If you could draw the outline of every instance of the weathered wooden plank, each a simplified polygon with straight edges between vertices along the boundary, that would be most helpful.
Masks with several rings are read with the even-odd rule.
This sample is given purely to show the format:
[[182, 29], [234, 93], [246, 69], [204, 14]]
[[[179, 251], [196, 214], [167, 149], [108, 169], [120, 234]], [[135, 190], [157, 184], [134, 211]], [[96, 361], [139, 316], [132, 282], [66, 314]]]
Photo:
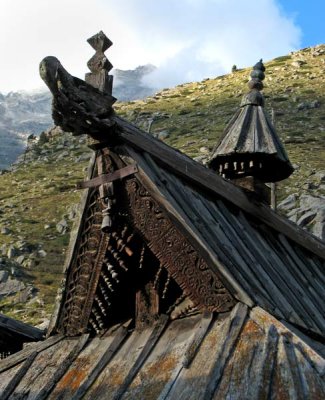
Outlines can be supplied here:
[[66, 372], [70, 366], [78, 356], [81, 351], [84, 347], [89, 338], [89, 334], [83, 334], [80, 338], [75, 346], [68, 355], [59, 366], [54, 373], [50, 379], [45, 387], [43, 387], [34, 400], [43, 400], [47, 398], [49, 394], [62, 377]]
[[[202, 315], [196, 315], [174, 320], [170, 322], [162, 334], [152, 351], [123, 395], [123, 400], [144, 399], [158, 399], [164, 388], [172, 378], [176, 370], [182, 367], [182, 362], [185, 350], [190, 342], [193, 333], [200, 322]], [[135, 362], [128, 362], [128, 371]]]
[[325, 247], [323, 243], [310, 235], [285, 218], [282, 217], [273, 211], [267, 206], [254, 200], [246, 195], [244, 191], [227, 181], [223, 179], [214, 172], [202, 166], [183, 154], [174, 150], [162, 142], [154, 139], [118, 116], [112, 116], [111, 119], [115, 121], [120, 129], [120, 136], [129, 144], [149, 153], [160, 163], [185, 179], [193, 182], [197, 185], [224, 198], [278, 231], [284, 234], [301, 246], [308, 249], [321, 257], [325, 260]]
[[237, 223], [240, 227], [241, 235], [242, 240], [245, 242], [246, 246], [251, 248], [261, 267], [258, 272], [263, 278], [267, 287], [268, 291], [273, 298], [275, 303], [278, 306], [273, 311], [277, 316], [284, 317], [289, 319], [292, 311], [292, 308], [285, 297], [285, 293], [282, 292], [278, 287], [275, 282], [276, 282], [277, 277], [272, 274], [272, 268], [268, 254], [260, 243], [253, 228], [249, 224], [245, 217], [242, 213], [239, 213]]
[[215, 360], [214, 366], [210, 375], [209, 380], [203, 398], [205, 400], [211, 400], [219, 384], [224, 369], [235, 347], [235, 344], [241, 331], [247, 316], [248, 311], [247, 306], [240, 303], [238, 303], [234, 308], [230, 316], [226, 321], [224, 325], [224, 329], [222, 331], [222, 337], [219, 341], [223, 342], [223, 346], [220, 346], [217, 350], [217, 356]]
[[184, 367], [182, 362], [179, 362], [177, 366], [175, 367], [174, 371], [166, 385], [164, 387], [157, 400], [164, 400], [168, 399], [168, 397], [173, 387], [176, 383], [179, 378]]
[[[323, 291], [323, 287], [318, 280], [318, 279], [313, 276], [309, 270], [308, 265], [308, 259], [306, 260], [307, 262], [303, 264], [301, 260], [297, 258], [297, 256], [287, 240], [281, 233], [278, 236], [280, 242], [279, 243], [282, 249], [283, 254], [288, 263], [288, 267], [293, 275], [296, 275], [303, 286], [304, 290], [308, 292], [312, 298], [314, 303], [318, 305], [321, 310], [324, 305], [320, 295], [321, 295]], [[304, 267], [304, 272], [299, 267], [300, 262]]]
[[278, 321], [273, 317], [257, 306], [251, 313], [251, 318], [265, 328], [271, 324], [276, 326], [277, 331], [281, 336], [279, 343], [277, 358], [277, 364], [274, 369], [273, 386], [272, 391], [274, 396], [275, 392], [280, 397], [286, 398], [313, 399], [319, 399], [324, 397], [320, 394], [323, 390], [322, 378], [325, 371], [325, 362], [323, 357], [319, 356], [310, 343], [311, 339], [302, 337], [300, 333], [286, 322], [285, 323]]
[[270, 284], [272, 281], [266, 271], [267, 271], [269, 260], [264, 256], [264, 252], [258, 244], [259, 240], [258, 232], [256, 232], [252, 229], [245, 235], [246, 229], [239, 217], [235, 217], [227, 208], [221, 200], [218, 200], [214, 206], [210, 201], [212, 209], [221, 221], [224, 217], [228, 222], [227, 228], [224, 235], [228, 235], [229, 241], [244, 253], [249, 261], [247, 273], [247, 283], [250, 284], [255, 281], [259, 286], [258, 292], [254, 291], [254, 288], [250, 288], [249, 291], [254, 294], [254, 298], [256, 299], [258, 304], [276, 312], [280, 317], [284, 317], [281, 309], [279, 309], [279, 302], [282, 304], [281, 298], [282, 294]]
[[[135, 362], [153, 330], [153, 326], [142, 331], [133, 330], [118, 349], [113, 357], [86, 393], [83, 398], [89, 400], [95, 399], [111, 400], [119, 386], [124, 382], [124, 380], [132, 366]], [[99, 357], [98, 352], [95, 348], [96, 358], [91, 357], [89, 361], [90, 355], [87, 358], [86, 373], [83, 374], [84, 377], [88, 377], [92, 370], [108, 347], [107, 345], [100, 353]], [[101, 339], [100, 341], [114, 341], [115, 334], [110, 337]], [[66, 396], [63, 400], [70, 400], [77, 389], [75, 384], [75, 389], [70, 396]], [[83, 377], [82, 384], [85, 380]], [[55, 398], [50, 400], [56, 400]]]
[[115, 334], [115, 336], [112, 342], [108, 348], [103, 355], [88, 374], [84, 382], [79, 388], [70, 400], [76, 400], [81, 399], [97, 378], [103, 370], [113, 357], [120, 347], [123, 342], [129, 334], [128, 327], [121, 326]]
[[177, 380], [180, 376], [183, 369], [184, 368], [188, 369], [196, 355], [211, 325], [213, 318], [213, 313], [204, 313], [201, 319], [200, 323], [198, 327], [195, 331], [188, 344], [186, 348], [183, 356], [180, 360], [175, 368], [173, 373], [165, 385], [158, 398], [158, 400], [166, 400], [168, 397], [174, 385], [176, 384]]
[[[263, 275], [263, 270], [261, 266], [257, 261], [250, 249], [250, 247], [246, 247], [239, 234], [240, 231], [234, 218], [231, 224], [228, 220], [230, 212], [224, 206], [222, 210], [215, 204], [201, 197], [196, 200], [192, 200], [194, 208], [198, 208], [198, 204], [202, 204], [211, 217], [211, 229], [217, 234], [216, 237], [210, 234], [210, 237], [214, 244], [224, 264], [228, 262], [234, 276], [239, 280], [243, 288], [252, 296], [258, 304], [272, 308], [276, 307], [272, 296], [267, 289], [267, 281]], [[205, 215], [204, 220], [205, 223], [209, 221]], [[219, 253], [219, 248], [223, 248], [223, 253]], [[192, 199], [196, 193], [192, 193]], [[222, 257], [225, 252], [225, 259]], [[233, 262], [229, 263], [229, 259]]]
[[250, 372], [250, 379], [248, 391], [247, 395], [247, 399], [266, 400], [270, 398], [269, 396], [271, 388], [270, 385], [272, 378], [273, 370], [276, 360], [277, 348], [279, 337], [276, 327], [273, 325], [271, 325], [268, 331], [263, 344], [263, 348], [261, 353], [258, 358], [254, 362], [254, 364]]
[[[297, 336], [303, 342], [307, 345], [320, 356], [324, 359], [323, 364], [323, 365], [320, 369], [317, 363], [316, 366], [314, 362], [310, 360], [310, 363], [314, 364], [316, 369], [318, 369], [320, 372], [325, 374], [325, 347], [322, 343], [312, 339], [299, 330], [297, 327], [284, 320], [279, 321], [282, 323], [284, 327], [285, 327]], [[298, 342], [297, 347], [301, 346], [301, 343]]]
[[317, 309], [313, 303], [308, 301], [308, 297], [304, 295], [303, 287], [301, 287], [296, 279], [295, 275], [288, 273], [287, 265], [283, 261], [282, 257], [279, 256], [273, 247], [270, 237], [266, 236], [260, 240], [271, 262], [269, 271], [274, 277], [275, 284], [286, 294], [286, 298], [298, 316], [295, 322], [300, 325], [304, 326], [322, 334], [324, 324], [324, 320], [320, 315]]
[[[279, 333], [287, 335], [290, 334], [291, 340], [294, 345], [304, 353], [306, 358], [308, 358], [310, 364], [317, 370], [320, 375], [325, 375], [325, 360], [317, 348], [317, 343], [310, 338], [301, 333], [298, 329], [293, 326], [286, 321], [280, 321], [264, 310], [259, 307], [254, 307], [250, 313], [250, 317], [256, 322], [267, 330], [270, 325], [275, 325]], [[321, 344], [322, 348], [325, 347]]]
[[154, 329], [151, 334], [148, 340], [128, 374], [124, 380], [122, 384], [114, 395], [113, 400], [120, 400], [123, 395], [131, 383], [141, 367], [147, 358], [157, 342], [166, 327], [169, 320], [168, 316], [163, 314], [157, 322]]
[[48, 339], [43, 342], [36, 343], [35, 345], [31, 345], [27, 348], [6, 358], [7, 359], [0, 360], [0, 373], [18, 364], [26, 359], [34, 352], [40, 353], [42, 351], [54, 345], [65, 337], [62, 335], [57, 335]]
[[191, 341], [185, 352], [184, 357], [182, 363], [184, 367], [185, 368], [189, 368], [195, 356], [198, 351], [200, 346], [206, 335], [213, 319], [213, 314], [211, 313], [204, 313], [201, 320], [199, 327], [195, 330], [194, 336], [191, 340]]
[[8, 400], [11, 395], [21, 380], [28, 370], [32, 364], [38, 353], [36, 351], [32, 353], [31, 352], [30, 356], [26, 359], [21, 367], [13, 377], [1, 395], [1, 399], [4, 400]]
[[271, 390], [269, 398], [274, 399], [278, 398], [280, 399], [301, 400], [303, 399], [297, 391], [297, 387], [287, 358], [284, 341], [287, 340], [282, 336], [280, 336], [277, 355], [276, 364], [274, 370], [273, 378], [271, 384]]
[[[271, 239], [267, 237], [267, 241], [270, 242], [274, 249], [274, 258], [278, 260], [276, 264], [280, 266], [283, 276], [290, 285], [293, 297], [295, 298], [299, 297], [299, 304], [303, 310], [305, 310], [304, 318], [307, 323], [308, 319], [312, 325], [318, 327], [318, 332], [321, 333], [325, 331], [325, 320], [323, 316], [323, 311], [325, 304], [322, 298], [323, 290], [317, 295], [315, 297], [308, 289], [308, 283], [306, 283], [304, 278], [300, 276], [300, 272], [292, 263], [291, 259], [287, 256], [287, 252], [282, 249], [282, 245], [279, 243], [272, 243]], [[308, 260], [306, 260], [307, 264]]]
[[297, 362], [297, 366], [303, 389], [304, 393], [307, 393], [305, 398], [318, 400], [319, 399], [325, 399], [325, 385], [324, 376], [314, 369], [314, 365], [311, 361], [306, 351], [301, 346], [294, 344], [293, 348], [295, 356]]
[[44, 331], [32, 326], [6, 316], [0, 313], [0, 328], [8, 330], [13, 333], [17, 334], [23, 337], [24, 338], [35, 341], [40, 340], [44, 337]]
[[251, 249], [251, 247], [246, 246], [241, 237], [240, 232], [241, 232], [236, 220], [232, 215], [230, 211], [224, 206], [222, 210], [214, 203], [206, 199], [200, 197], [200, 201], [207, 205], [205, 206], [214, 217], [214, 226], [216, 226], [218, 222], [223, 225], [223, 232], [232, 246], [238, 250], [245, 262], [242, 266], [241, 270], [246, 276], [247, 283], [249, 286], [252, 282], [256, 282], [254, 286], [249, 288], [249, 291], [253, 291], [258, 300], [264, 304], [267, 299], [268, 305], [275, 308], [276, 306], [272, 297], [266, 288], [266, 284], [267, 284], [259, 272], [261, 266], [256, 258], [254, 253]]
[[[314, 279], [317, 279], [321, 284], [325, 285], [325, 276], [324, 272], [325, 264], [324, 260], [316, 259], [315, 254], [310, 254], [308, 255], [309, 265], [310, 271], [314, 277]], [[294, 247], [298, 257], [302, 260], [306, 258], [305, 251], [304, 252], [302, 248], [301, 250], [296, 244], [293, 244], [293, 248]]]
[[[252, 383], [251, 381], [253, 376], [262, 372], [263, 371], [255, 371], [255, 363], [262, 351], [265, 334], [264, 330], [259, 327], [256, 323], [249, 318], [247, 318], [230, 357], [222, 373], [217, 389], [213, 395], [213, 399], [216, 400], [228, 398], [234, 400], [248, 399], [247, 394]], [[249, 400], [255, 400], [254, 396]]]
[[316, 271], [319, 271], [318, 275], [321, 280], [325, 283], [325, 275], [320, 272], [323, 271], [325, 267], [325, 260], [318, 257], [314, 254], [310, 253], [309, 254], [311, 258], [311, 262], [314, 267]]
[[66, 339], [38, 353], [36, 358], [30, 368], [26, 372], [26, 373], [20, 381], [14, 392], [11, 396], [14, 400], [20, 400], [28, 398], [30, 400], [35, 400], [38, 395], [51, 379], [57, 369], [66, 357], [66, 354], [70, 352], [76, 341], [72, 339]]
[[298, 398], [306, 399], [308, 395], [305, 386], [303, 382], [303, 378], [300, 373], [299, 367], [294, 349], [290, 336], [284, 335], [283, 334], [282, 338], [283, 345], [285, 352], [289, 369], [290, 369], [293, 379], [296, 393]]
[[69, 368], [64, 375], [56, 385], [48, 397], [49, 400], [70, 400], [85, 380], [94, 366], [102, 356], [109, 346], [113, 339], [112, 337], [104, 338], [95, 337], [90, 340]]
[[263, 264], [264, 268], [260, 271], [267, 275], [269, 280], [268, 289], [276, 295], [275, 299], [279, 305], [279, 308], [288, 320], [305, 326], [305, 323], [301, 317], [297, 314], [297, 310], [292, 305], [296, 306], [300, 311], [300, 307], [295, 298], [291, 295], [290, 288], [288, 289], [287, 284], [279, 272], [275, 268], [273, 257], [273, 253], [269, 247], [265, 243], [261, 235], [259, 241], [253, 240], [252, 236], [254, 237], [254, 233], [253, 227], [249, 224], [244, 215], [240, 211], [238, 218], [242, 224], [242, 234], [244, 239], [248, 241], [257, 254], [264, 260]]

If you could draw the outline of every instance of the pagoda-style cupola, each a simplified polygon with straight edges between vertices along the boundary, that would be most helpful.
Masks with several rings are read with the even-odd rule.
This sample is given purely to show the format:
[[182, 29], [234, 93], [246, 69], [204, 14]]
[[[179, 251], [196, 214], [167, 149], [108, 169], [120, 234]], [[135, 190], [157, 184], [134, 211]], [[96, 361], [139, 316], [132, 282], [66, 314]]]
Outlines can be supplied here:
[[261, 60], [254, 66], [250, 75], [251, 79], [248, 84], [250, 91], [244, 95], [239, 109], [230, 121], [219, 144], [214, 151], [209, 162], [209, 168], [215, 170], [221, 175], [228, 179], [235, 180], [246, 177], [252, 177], [261, 182], [276, 182], [284, 179], [290, 176], [293, 171], [293, 168], [289, 160], [285, 150], [277, 134], [273, 125], [264, 110], [264, 98], [262, 93], [265, 68]]

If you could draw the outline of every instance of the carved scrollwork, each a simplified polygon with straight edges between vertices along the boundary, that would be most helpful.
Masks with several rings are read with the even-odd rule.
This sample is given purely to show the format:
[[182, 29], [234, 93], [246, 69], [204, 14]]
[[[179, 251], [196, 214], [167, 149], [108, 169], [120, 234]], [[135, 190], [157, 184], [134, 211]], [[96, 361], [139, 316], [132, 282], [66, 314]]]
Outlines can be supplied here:
[[154, 254], [166, 268], [168, 272], [183, 290], [184, 294], [188, 295], [197, 307], [211, 311], [225, 312], [231, 309], [235, 302], [233, 298], [223, 285], [219, 278], [208, 266], [204, 260], [164, 214], [163, 210], [159, 206], [141, 184], [135, 179], [127, 180], [126, 187], [130, 201], [129, 209], [134, 221], [136, 228], [139, 229], [146, 241], [148, 246]]
[[95, 266], [96, 257], [102, 238], [102, 234], [100, 230], [100, 223], [102, 218], [98, 190], [93, 190], [89, 195], [87, 209], [84, 218], [82, 232], [78, 242], [78, 248], [71, 266], [67, 280], [67, 287], [65, 300], [61, 312], [58, 330], [66, 333], [70, 335], [74, 335], [79, 333], [83, 330], [82, 323], [82, 317], [85, 312], [86, 302], [89, 291], [89, 287]]
[[[115, 195], [117, 200], [114, 208], [113, 225], [109, 232], [103, 233], [101, 229], [103, 216], [102, 211], [104, 206], [101, 188], [92, 190], [89, 194], [80, 232], [73, 259], [68, 271], [65, 296], [56, 330], [69, 335], [76, 335], [88, 329], [98, 333], [122, 316], [135, 309], [131, 297], [136, 287], [140, 288], [151, 279], [153, 289], [157, 294], [162, 312], [170, 312], [187, 297], [191, 300], [191, 310], [203, 309], [220, 312], [228, 311], [234, 304], [234, 300], [217, 275], [187, 240], [170, 221], [163, 210], [136, 178], [129, 178], [116, 185]], [[111, 167], [108, 155], [104, 160], [105, 168]]]

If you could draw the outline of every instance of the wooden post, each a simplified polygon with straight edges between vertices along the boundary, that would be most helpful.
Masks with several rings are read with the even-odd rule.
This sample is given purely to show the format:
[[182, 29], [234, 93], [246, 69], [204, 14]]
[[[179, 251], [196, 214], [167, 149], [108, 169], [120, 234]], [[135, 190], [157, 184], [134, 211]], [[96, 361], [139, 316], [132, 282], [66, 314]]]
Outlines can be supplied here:
[[91, 72], [85, 74], [85, 81], [94, 87], [102, 91], [111, 95], [112, 93], [113, 76], [107, 73], [113, 68], [113, 66], [103, 53], [113, 44], [101, 30], [100, 32], [93, 36], [87, 40], [89, 44], [93, 47], [96, 52], [94, 56], [88, 61], [87, 65]]
[[[87, 83], [105, 93], [112, 95], [113, 80], [113, 76], [109, 75], [109, 71], [114, 67], [107, 58], [104, 53], [113, 43], [101, 30], [100, 32], [96, 34], [86, 41], [92, 46], [95, 51], [95, 55], [88, 61], [87, 65], [91, 72], [85, 74], [85, 80]], [[98, 140], [93, 139], [88, 136], [87, 141], [88, 147], [95, 150], [101, 147]]]

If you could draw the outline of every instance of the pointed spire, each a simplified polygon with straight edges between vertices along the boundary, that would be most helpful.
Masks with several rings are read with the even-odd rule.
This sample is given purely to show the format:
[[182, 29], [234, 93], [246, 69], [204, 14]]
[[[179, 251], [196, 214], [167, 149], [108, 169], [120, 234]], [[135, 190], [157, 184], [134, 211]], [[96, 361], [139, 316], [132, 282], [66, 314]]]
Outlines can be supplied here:
[[248, 176], [254, 177], [264, 182], [274, 182], [282, 180], [291, 175], [293, 168], [290, 162], [283, 146], [270, 120], [264, 110], [264, 97], [262, 93], [265, 68], [261, 59], [253, 68], [250, 75], [251, 79], [248, 84], [250, 91], [243, 96], [240, 108], [230, 121], [219, 144], [215, 149], [209, 162], [209, 168], [218, 171], [219, 174], [229, 179], [236, 179]]
[[113, 44], [101, 30], [100, 32], [96, 34], [86, 41], [93, 47], [96, 52], [94, 56], [88, 61], [87, 65], [91, 72], [86, 74], [85, 79], [86, 82], [104, 92], [111, 95], [112, 94], [113, 76], [107, 73], [113, 68], [113, 66], [103, 53]]

